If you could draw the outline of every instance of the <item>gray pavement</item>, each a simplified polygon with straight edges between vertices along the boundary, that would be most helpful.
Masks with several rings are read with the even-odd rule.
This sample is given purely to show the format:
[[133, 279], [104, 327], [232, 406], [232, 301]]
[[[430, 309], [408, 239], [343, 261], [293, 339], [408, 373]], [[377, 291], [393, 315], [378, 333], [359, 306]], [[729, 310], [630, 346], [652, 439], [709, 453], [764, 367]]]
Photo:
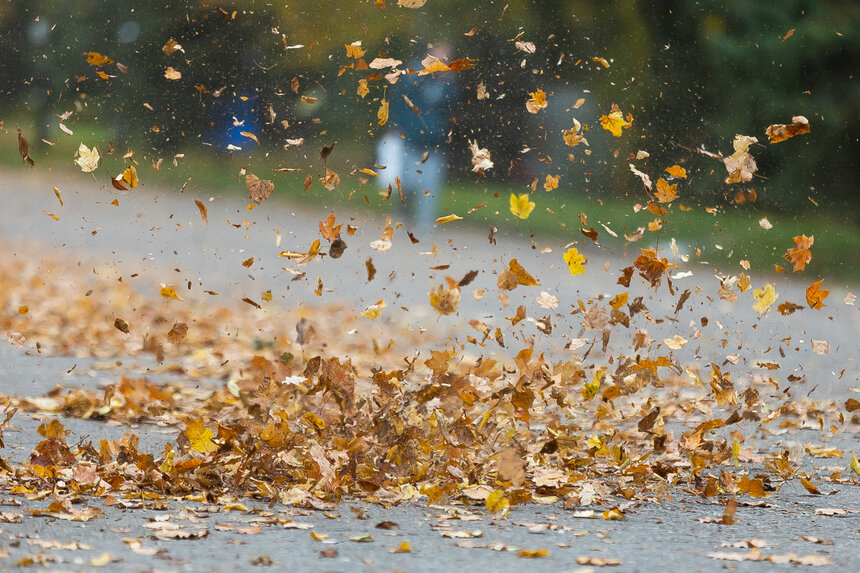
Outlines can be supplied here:
[[[87, 502], [103, 511], [100, 517], [84, 523], [28, 515], [26, 510], [48, 506], [49, 500], [21, 503], [21, 496], [6, 496], [0, 509], [0, 543], [0, 571], [30, 556], [43, 555], [42, 570], [189, 571], [238, 571], [267, 566], [288, 571], [432, 571], [477, 566], [492, 571], [572, 571], [604, 568], [576, 562], [579, 557], [618, 559], [617, 571], [783, 570], [796, 565], [762, 561], [728, 561], [707, 556], [715, 551], [748, 554], [756, 544], [760, 556], [820, 556], [830, 560], [821, 570], [859, 571], [860, 497], [855, 486], [823, 486], [825, 495], [812, 496], [793, 480], [762, 506], [739, 506], [734, 526], [700, 522], [721, 517], [724, 505], [673, 490], [671, 501], [625, 506], [626, 520], [600, 520], [601, 507], [594, 507], [597, 519], [581, 517], [557, 504], [517, 506], [506, 520], [494, 520], [479, 508], [404, 506], [387, 509], [346, 500], [328, 514], [243, 502], [249, 511], [219, 512], [203, 503], [124, 500], [133, 507], [106, 506], [101, 499]], [[381, 235], [384, 218], [337, 208], [338, 221], [359, 227], [342, 259], [310, 262], [301, 281], [282, 269], [292, 263], [276, 255], [282, 250], [305, 251], [318, 234], [317, 223], [330, 212], [326, 205], [299, 208], [276, 198], [249, 212], [241, 194], [190, 189], [116, 193], [81, 175], [57, 180], [35, 171], [25, 177], [0, 177], [0, 239], [10, 245], [4, 257], [41, 249], [61, 254], [71, 270], [79, 261], [98, 262], [92, 273], [134, 284], [166, 283], [221, 292], [221, 299], [256, 298], [269, 287], [277, 303], [290, 308], [341, 300], [360, 309], [382, 297], [402, 320], [383, 319], [364, 327], [381, 339], [397, 336], [399, 329], [424, 330], [428, 349], [451, 336], [464, 343], [469, 318], [501, 323], [521, 303], [536, 317], [548, 314], [534, 300], [542, 289], [561, 299], [553, 315], [554, 337], [538, 337], [538, 345], [550, 355], [563, 356], [566, 340], [577, 337], [581, 317], [568, 314], [578, 299], [619, 292], [618, 271], [633, 260], [620, 249], [578, 245], [589, 258], [587, 274], [572, 279], [561, 260], [565, 241], [536, 234], [534, 248], [524, 223], [522, 234], [499, 234], [496, 246], [489, 243], [485, 231], [451, 222], [413, 246], [402, 229], [396, 229], [392, 249], [382, 254], [369, 245]], [[841, 303], [846, 291], [858, 292], [857, 285], [828, 284], [832, 291], [826, 311], [802, 311], [784, 318], [773, 309], [763, 320], [756, 317], [749, 292], [733, 305], [719, 300], [712, 266], [674, 261], [692, 276], [674, 281], [677, 289], [695, 292], [677, 318], [657, 324], [636, 323], [659, 341], [680, 334], [691, 341], [678, 355], [681, 363], [722, 364], [728, 354], [739, 354], [735, 380], [769, 374], [757, 361], [780, 362], [781, 374], [805, 375], [790, 391], [813, 399], [842, 401], [857, 394], [860, 321], [856, 308]], [[0, 393], [22, 396], [38, 396], [57, 385], [96, 388], [116, 380], [121, 372], [147, 373], [155, 364], [144, 356], [125, 361], [122, 368], [104, 370], [94, 358], [41, 355], [32, 348], [20, 350], [4, 342], [0, 347]], [[458, 316], [439, 318], [429, 307], [426, 294], [448, 275], [459, 278], [472, 269], [482, 272], [464, 292]], [[22, 462], [36, 443], [40, 416], [18, 413], [5, 433], [4, 460]], [[502, 308], [496, 297], [496, 274], [514, 256], [542, 283], [540, 287], [511, 291], [509, 308]], [[827, 443], [841, 449], [858, 451], [858, 428], [849, 424], [839, 434], [793, 429], [778, 438], [786, 443]], [[642, 295], [654, 318], [674, 317], [675, 300], [663, 286], [656, 294], [635, 276], [630, 297]], [[752, 271], [754, 288], [773, 281], [782, 301], [803, 302], [808, 277], [764, 277]], [[68, 429], [93, 441], [118, 438], [128, 428], [78, 420], [62, 420]], [[181, 523], [184, 530], [207, 532], [205, 538], [161, 541], [146, 524], [166, 519]], [[175, 437], [169, 428], [131, 428], [142, 437], [141, 450], [158, 451]], [[824, 476], [836, 466], [848, 472], [846, 459], [806, 459]], [[628, 352], [631, 332], [616, 330], [609, 352]], [[92, 547], [76, 551], [40, 546], [37, 542], [81, 542]], [[480, 531], [481, 536], [468, 539], [442, 537], [443, 530]], [[828, 340], [830, 355], [814, 355], [809, 341]], [[548, 550], [548, 556], [533, 559], [517, 556], [519, 550]], [[194, 198], [207, 203], [209, 224], [202, 223]], [[378, 276], [367, 284], [365, 263], [372, 256]], [[390, 553], [405, 540], [412, 547], [411, 553]], [[313, 529], [284, 529], [288, 518]], [[51, 186], [60, 187], [65, 205], [58, 207]], [[471, 521], [439, 517], [463, 511]], [[383, 520], [399, 524], [394, 530], [374, 527]], [[472, 297], [474, 288], [488, 290], [481, 302]], [[329, 537], [321, 542], [311, 538], [309, 531]], [[316, 296], [318, 276], [327, 290]], [[60, 215], [59, 222], [47, 217], [43, 209]], [[721, 546], [748, 540], [745, 548]], [[253, 255], [255, 263], [246, 269], [241, 263]], [[451, 268], [433, 272], [429, 267], [447, 264]], [[349, 541], [370, 534], [372, 542]], [[122, 539], [140, 539], [140, 547]]]

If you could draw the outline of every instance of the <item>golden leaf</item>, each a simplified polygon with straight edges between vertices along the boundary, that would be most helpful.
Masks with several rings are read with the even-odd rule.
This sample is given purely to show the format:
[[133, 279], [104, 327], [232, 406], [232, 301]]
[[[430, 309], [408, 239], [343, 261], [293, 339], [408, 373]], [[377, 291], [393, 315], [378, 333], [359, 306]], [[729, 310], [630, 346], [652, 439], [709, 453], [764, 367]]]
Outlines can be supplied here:
[[378, 125], [382, 126], [386, 124], [388, 120], [389, 116], [389, 103], [387, 99], [382, 99], [380, 106], [377, 112], [378, 121]]
[[219, 446], [213, 442], [214, 432], [204, 426], [203, 420], [190, 420], [186, 422], [186, 428], [183, 432], [189, 440], [191, 447], [195, 450], [204, 454], [216, 451]]
[[[569, 271], [572, 276], [576, 276], [584, 273], [585, 269], [586, 260], [585, 256], [578, 252], [577, 248], [572, 247], [565, 252], [563, 256], [565, 263], [568, 265]], [[625, 296], [625, 303], [626, 301], [626, 294]]]
[[521, 194], [518, 198], [515, 194], [511, 193], [509, 200], [510, 205], [509, 208], [511, 213], [521, 219], [527, 219], [535, 208], [536, 204], [531, 201], [528, 194]]

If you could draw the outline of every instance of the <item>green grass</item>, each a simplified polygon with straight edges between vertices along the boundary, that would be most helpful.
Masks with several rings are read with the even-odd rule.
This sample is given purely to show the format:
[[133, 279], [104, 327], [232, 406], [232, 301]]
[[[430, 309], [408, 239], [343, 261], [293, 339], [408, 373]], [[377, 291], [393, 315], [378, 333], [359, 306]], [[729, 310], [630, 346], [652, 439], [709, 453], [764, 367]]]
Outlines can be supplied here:
[[[555, 237], [578, 242], [585, 255], [598, 248], [580, 233], [579, 213], [587, 215], [587, 226], [597, 230], [602, 248], [633, 254], [641, 247], [656, 245], [667, 249], [672, 237], [695, 260], [708, 261], [723, 273], [741, 273], [740, 260], [749, 260], [752, 273], [774, 272], [774, 265], [788, 266], [781, 256], [793, 245], [792, 237], [799, 234], [814, 235], [813, 258], [804, 275], [811, 280], [824, 277], [860, 283], [860, 267], [851, 263], [860, 248], [860, 229], [846, 216], [818, 211], [812, 205], [804, 212], [765, 212], [750, 204], [737, 206], [716, 201], [713, 205], [690, 204], [691, 210], [682, 212], [683, 196], [669, 206], [663, 229], [646, 233], [640, 241], [630, 244], [623, 237], [657, 218], [646, 209], [634, 212], [635, 199], [598, 199], [586, 193], [566, 191], [545, 192], [541, 186], [530, 196], [537, 206], [527, 220], [518, 220], [508, 209], [510, 193], [528, 193], [526, 186], [471, 179], [449, 182], [443, 194], [439, 216], [455, 213], [464, 219], [450, 224], [452, 231], [458, 224], [486, 228], [491, 224], [501, 229], [513, 229], [526, 237], [534, 233], [536, 239]], [[346, 164], [342, 158], [362, 155], [342, 147], [339, 162], [330, 166], [342, 176], [342, 184], [334, 191], [325, 190], [317, 180], [322, 171], [314, 151], [306, 150], [308, 159], [282, 152], [217, 157], [211, 154], [188, 150], [175, 167], [172, 155], [165, 155], [158, 174], [150, 167], [157, 154], [136, 153], [142, 185], [178, 190], [190, 178], [187, 194], [222, 192], [247, 193], [240, 172], [241, 168], [275, 181], [276, 189], [271, 201], [287, 201], [331, 209], [394, 211], [396, 196], [385, 202], [374, 179], [362, 185], [354, 171], [366, 165]], [[104, 153], [106, 135], [96, 126], [86, 128], [77, 125], [74, 137], [61, 136], [53, 148], [30, 138], [37, 170], [53, 169], [64, 176], [77, 170], [71, 160], [79, 143], [97, 144]], [[19, 170], [23, 177], [29, 170], [20, 164], [14, 127], [7, 123], [0, 161], [8, 174]], [[124, 149], [117, 149], [114, 156], [105, 158], [96, 176], [107, 185], [106, 174], [116, 175], [122, 171]], [[316, 167], [301, 172], [275, 173], [274, 168], [304, 166], [309, 162]], [[762, 230], [758, 221], [766, 216], [773, 225], [772, 230]], [[308, 173], [313, 177], [313, 186], [305, 192], [303, 181]], [[613, 238], [599, 223], [606, 225], [619, 235]], [[707, 213], [706, 207], [717, 207], [716, 214]], [[644, 194], [638, 201], [645, 204]], [[473, 212], [468, 210], [486, 204]]]

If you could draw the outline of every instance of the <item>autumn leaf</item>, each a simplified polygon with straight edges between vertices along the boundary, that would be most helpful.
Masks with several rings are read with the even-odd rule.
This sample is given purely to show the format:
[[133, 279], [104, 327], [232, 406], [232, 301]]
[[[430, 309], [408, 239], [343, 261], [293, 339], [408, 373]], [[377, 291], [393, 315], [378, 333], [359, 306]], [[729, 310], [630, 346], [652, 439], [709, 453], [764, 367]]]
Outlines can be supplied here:
[[560, 176], [554, 176], [547, 174], [546, 179], [544, 185], [544, 189], [547, 191], [551, 191], [558, 188]]
[[376, 320], [382, 315], [382, 310], [386, 305], [385, 300], [381, 299], [374, 304], [368, 306], [360, 313], [362, 317], [372, 320]]
[[368, 85], [366, 79], [360, 79], [358, 85], [356, 92], [362, 99], [369, 94], [369, 90]]
[[609, 114], [602, 115], [599, 119], [602, 128], [610, 132], [614, 137], [620, 137], [624, 129], [631, 127], [633, 119], [632, 115], [628, 114], [626, 121], [617, 104], [613, 103]]
[[454, 221], [462, 220], [463, 218], [455, 214], [448, 214], [450, 215], [438, 217], [435, 221], [436, 225], [440, 225]]
[[171, 66], [168, 66], [164, 73], [164, 77], [169, 80], [178, 80], [182, 78], [181, 72], [175, 69]]
[[773, 286], [768, 282], [763, 289], [756, 289], [753, 291], [753, 295], [755, 302], [752, 309], [761, 314], [766, 313], [778, 298], [778, 295], [775, 291]]
[[564, 253], [563, 258], [568, 267], [570, 274], [573, 276], [582, 275], [585, 271], [586, 259], [584, 255], [580, 254], [576, 248], [572, 247]]
[[326, 167], [325, 176], [320, 178], [320, 181], [325, 188], [329, 190], [333, 190], [340, 184], [341, 180], [340, 176], [334, 171]]
[[569, 146], [573, 147], [583, 142], [586, 146], [590, 145], [586, 139], [584, 131], [579, 121], [574, 118], [573, 121], [574, 125], [573, 127], [562, 132], [562, 137], [565, 144]]
[[208, 224], [208, 210], [206, 206], [203, 202], [198, 199], [195, 199], [195, 203], [200, 213], [202, 219], [205, 224]]
[[177, 300], [181, 301], [182, 300], [178, 295], [174, 287], [166, 286], [160, 289], [160, 294], [162, 298], [169, 299]]
[[473, 166], [472, 171], [477, 173], [482, 176], [483, 176], [485, 170], [491, 169], [494, 165], [491, 159], [491, 155], [488, 149], [479, 147], [477, 141], [469, 141], [470, 148], [472, 155], [471, 161]]
[[190, 420], [186, 421], [186, 428], [183, 432], [188, 439], [192, 448], [197, 451], [205, 454], [216, 451], [219, 447], [212, 440], [215, 432], [205, 427], [202, 420]]
[[520, 194], [518, 198], [515, 194], [511, 193], [509, 200], [509, 208], [511, 213], [521, 219], [528, 219], [537, 204], [531, 201], [528, 194]]
[[666, 271], [670, 268], [678, 268], [676, 265], [669, 263], [667, 259], [659, 257], [658, 253], [652, 248], [641, 249], [641, 255], [634, 261], [634, 265], [639, 271], [641, 276], [648, 281], [655, 288], [659, 286]]
[[248, 173], [245, 179], [246, 186], [249, 192], [249, 198], [256, 204], [261, 204], [269, 198], [274, 190], [274, 183], [270, 180], [262, 180], [254, 174]]
[[386, 124], [388, 120], [389, 116], [389, 103], [387, 99], [382, 99], [380, 106], [377, 112], [378, 124], [381, 126]]
[[685, 169], [676, 164], [670, 167], [664, 170], [672, 177], [677, 178], [682, 178], [687, 179], [687, 173]]
[[793, 271], [795, 272], [804, 270], [806, 265], [811, 261], [812, 257], [810, 249], [814, 242], [814, 236], [807, 236], [803, 234], [792, 238], [796, 246], [787, 250], [784, 256], [784, 260], [794, 264]]
[[84, 54], [86, 58], [87, 63], [92, 66], [97, 66], [110, 65], [114, 63], [113, 60], [97, 52], [86, 52]]
[[821, 288], [824, 279], [815, 282], [806, 289], [806, 298], [809, 308], [814, 309], [820, 309], [826, 306], [823, 302], [829, 295], [831, 291]]
[[101, 158], [98, 149], [94, 147], [90, 150], [85, 144], [81, 143], [78, 150], [78, 156], [75, 160], [75, 162], [81, 169], [84, 173], [92, 172], [97, 169]]
[[659, 178], [656, 183], [656, 189], [655, 196], [658, 202], [663, 203], [669, 203], [678, 197], [677, 190], [677, 184], [670, 184], [663, 178]]
[[421, 76], [442, 72], [451, 71], [451, 67], [434, 56], [429, 55], [421, 62], [423, 69], [418, 71], [418, 75]]
[[498, 489], [490, 493], [485, 500], [485, 505], [489, 513], [505, 515], [510, 511], [510, 502], [508, 498], [506, 498], [504, 490]]
[[793, 116], [791, 125], [781, 124], [775, 124], [768, 127], [765, 133], [769, 138], [771, 144], [777, 143], [798, 135], [810, 132], [809, 122], [807, 118], [803, 116]]
[[344, 48], [346, 49], [346, 54], [348, 58], [359, 59], [365, 55], [366, 51], [362, 49], [361, 44], [362, 46], [362, 41], [357, 41], [350, 44], [344, 44]]
[[526, 103], [526, 110], [533, 114], [537, 113], [542, 109], [548, 107], [548, 103], [546, 99], [546, 94], [541, 88], [536, 91], [529, 94], [531, 97]]
[[722, 160], [729, 174], [725, 181], [728, 184], [751, 181], [753, 175], [757, 170], [756, 162], [749, 152], [749, 147], [758, 142], [757, 138], [738, 134], [733, 141], [734, 153], [730, 156]]
[[[29, 144], [23, 134], [23, 130], [19, 127], [17, 127], [17, 132], [19, 152], [21, 156], [23, 161], [31, 166], [31, 167], [35, 165], [34, 160], [30, 157], [29, 150]], [[2, 122], [0, 122], [0, 126], [2, 126]]]

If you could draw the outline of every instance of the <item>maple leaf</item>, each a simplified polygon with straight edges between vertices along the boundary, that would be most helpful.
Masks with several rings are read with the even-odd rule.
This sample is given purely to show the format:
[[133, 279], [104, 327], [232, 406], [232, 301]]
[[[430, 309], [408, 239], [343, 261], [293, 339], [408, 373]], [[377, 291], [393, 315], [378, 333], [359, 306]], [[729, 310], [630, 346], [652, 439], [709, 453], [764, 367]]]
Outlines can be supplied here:
[[452, 71], [451, 67], [434, 56], [428, 54], [422, 62], [423, 69], [418, 72], [418, 76], [422, 76], [440, 72]]
[[786, 251], [784, 258], [787, 261], [794, 264], [793, 271], [795, 272], [804, 270], [806, 265], [811, 261], [812, 257], [810, 249], [814, 242], [814, 236], [807, 236], [803, 234], [792, 238], [796, 246]]
[[369, 94], [369, 90], [368, 85], [366, 79], [360, 79], [356, 92], [362, 99]]
[[166, 286], [160, 289], [160, 294], [162, 298], [168, 299], [172, 299], [181, 301], [182, 300], [178, 295], [174, 287]]
[[678, 197], [677, 190], [677, 184], [670, 184], [664, 178], [660, 178], [656, 183], [656, 189], [655, 196], [659, 203], [669, 203]]
[[531, 97], [526, 103], [526, 110], [533, 114], [537, 113], [542, 109], [548, 107], [548, 103], [546, 99], [546, 94], [541, 88], [536, 91], [529, 94]]
[[807, 118], [803, 116], [793, 116], [791, 125], [781, 124], [775, 124], [768, 127], [765, 133], [769, 138], [771, 144], [777, 143], [798, 135], [810, 132], [809, 122]]
[[582, 275], [585, 271], [586, 259], [584, 255], [580, 254], [576, 248], [572, 247], [563, 254], [563, 258], [569, 269], [570, 274], [573, 276]]
[[490, 513], [505, 515], [510, 511], [510, 501], [505, 495], [504, 490], [498, 489], [488, 495], [485, 502], [485, 506]]
[[344, 44], [344, 48], [346, 49], [346, 53], [347, 57], [357, 59], [361, 58], [365, 55], [366, 51], [362, 49], [361, 45], [361, 41], [357, 41], [350, 44]]
[[457, 311], [460, 300], [460, 290], [455, 280], [446, 276], [447, 288], [443, 285], [439, 285], [437, 291], [430, 291], [429, 296], [429, 300], [432, 308], [441, 315], [450, 315]]
[[363, 317], [371, 320], [375, 320], [381, 316], [382, 310], [386, 305], [383, 299], [381, 299], [374, 304], [367, 306], [361, 313], [362, 318]]
[[613, 103], [609, 114], [602, 115], [599, 119], [602, 128], [610, 132], [614, 137], [620, 137], [624, 129], [631, 127], [633, 119], [632, 115], [628, 114], [626, 121], [617, 104]]
[[737, 134], [733, 142], [735, 152], [730, 156], [724, 159], [723, 162], [729, 174], [725, 181], [728, 184], [740, 182], [749, 182], [757, 170], [757, 166], [755, 161], [749, 153], [749, 146], [759, 141], [754, 137]]
[[253, 174], [250, 173], [246, 175], [245, 181], [249, 194], [249, 198], [253, 200], [255, 204], [261, 204], [269, 198], [274, 190], [274, 183], [270, 180], [263, 180]]
[[509, 208], [511, 213], [521, 219], [528, 219], [537, 204], [531, 201], [528, 194], [520, 194], [518, 198], [515, 194], [511, 193], [509, 200]]
[[94, 66], [112, 65], [115, 62], [113, 60], [97, 52], [85, 52], [86, 60], [89, 65]]
[[561, 176], [554, 176], [547, 174], [544, 186], [545, 191], [551, 191], [558, 188], [559, 181]]
[[186, 428], [183, 432], [189, 440], [191, 447], [195, 450], [204, 454], [216, 451], [219, 446], [213, 442], [214, 432], [205, 427], [202, 420], [190, 420], [186, 421]]
[[76, 163], [84, 173], [91, 172], [98, 168], [101, 157], [97, 147], [90, 149], [85, 145], [81, 143], [78, 150], [78, 156], [75, 160]]
[[822, 301], [828, 297], [831, 291], [821, 288], [824, 279], [820, 280], [815, 282], [806, 289], [806, 299], [808, 304], [811, 309], [820, 309], [826, 306]]
[[589, 144], [585, 137], [584, 131], [579, 121], [574, 118], [573, 121], [574, 125], [573, 127], [562, 132], [562, 137], [566, 145], [573, 147], [577, 145], [581, 142], [588, 146]]
[[778, 298], [779, 295], [775, 292], [773, 285], [767, 283], [763, 289], [754, 289], [753, 294], [754, 300], [756, 301], [752, 308], [760, 314], [766, 313]]
[[640, 272], [640, 276], [649, 281], [652, 287], [658, 287], [664, 274], [668, 268], [678, 268], [676, 265], [669, 263], [666, 258], [660, 258], [657, 252], [652, 248], [645, 249], [641, 249], [642, 254], [634, 261], [634, 265]]

